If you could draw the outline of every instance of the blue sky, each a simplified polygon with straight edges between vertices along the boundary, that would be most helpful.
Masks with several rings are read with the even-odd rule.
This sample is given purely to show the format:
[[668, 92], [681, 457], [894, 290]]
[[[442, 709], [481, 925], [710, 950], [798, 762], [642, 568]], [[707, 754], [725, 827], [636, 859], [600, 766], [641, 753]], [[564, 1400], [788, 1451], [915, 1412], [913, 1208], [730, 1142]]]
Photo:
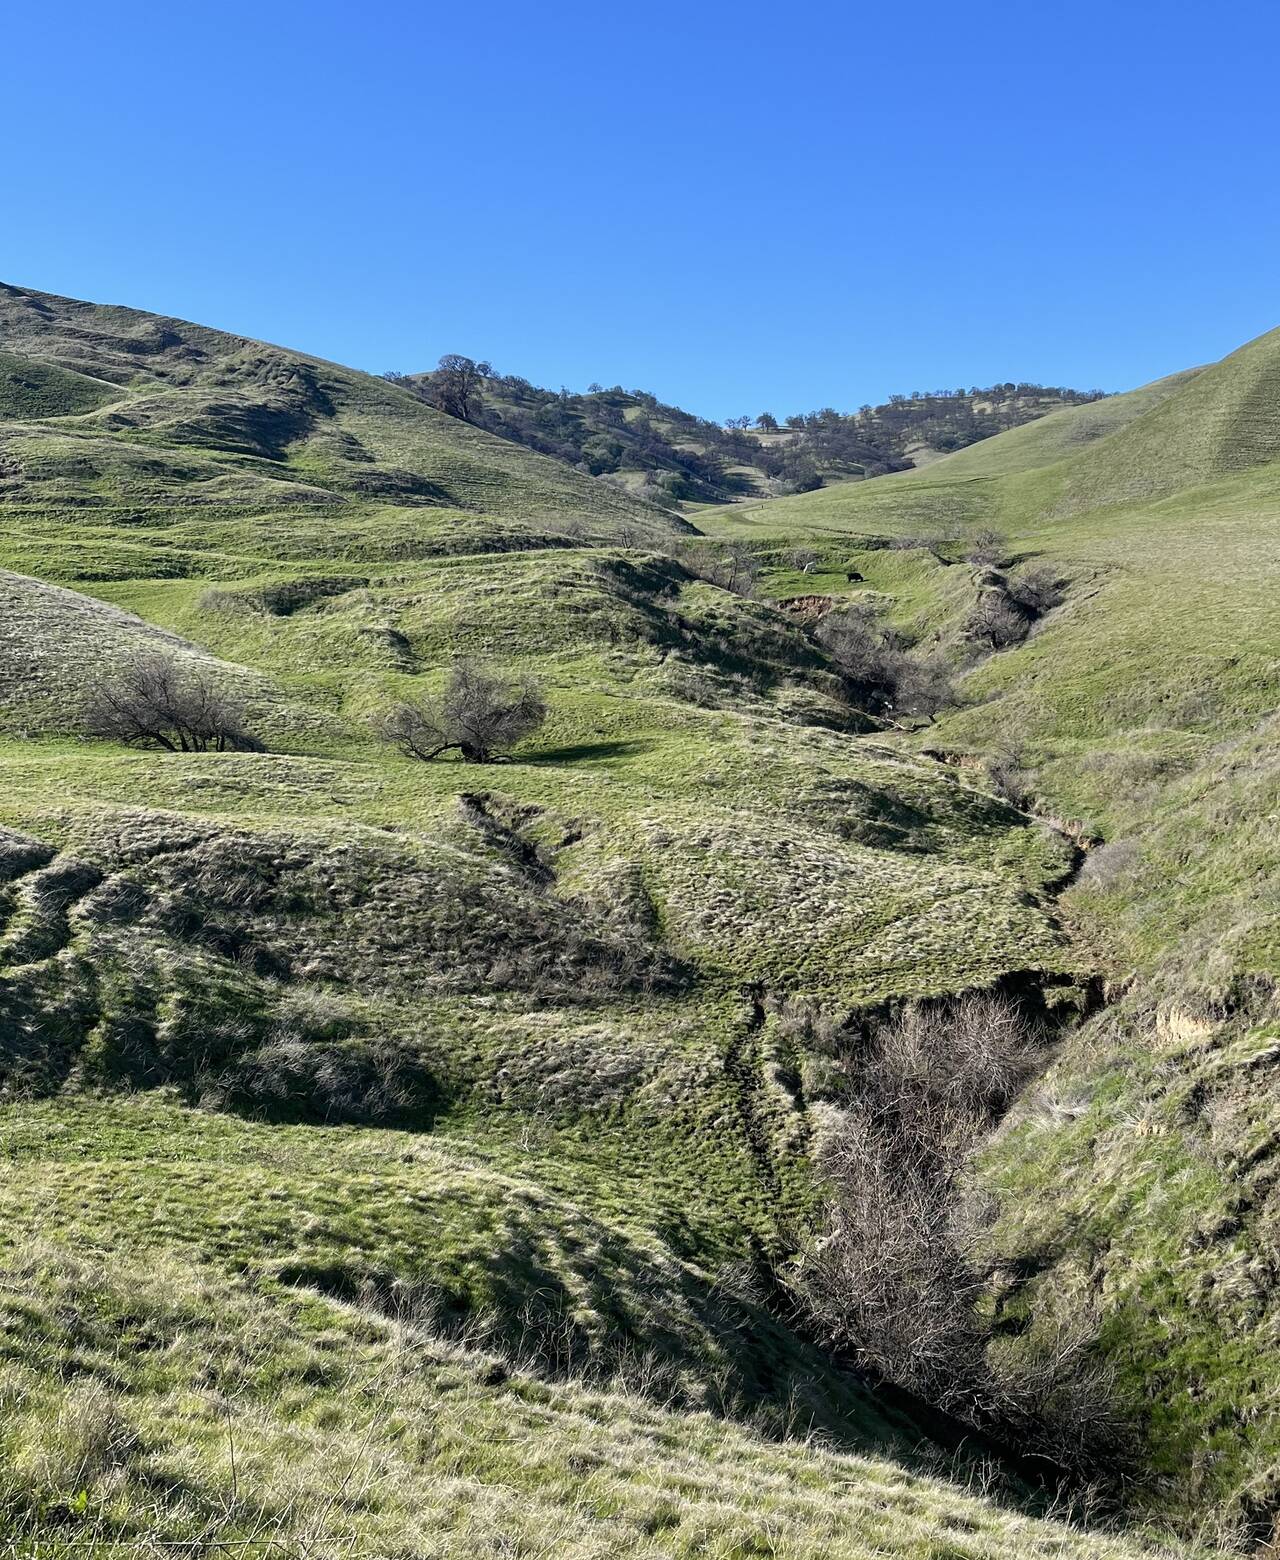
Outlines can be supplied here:
[[968, 4], [577, 4], [292, 1], [82, 4], [6, 7], [0, 49], [0, 280], [179, 315], [368, 368], [422, 369], [446, 351], [464, 351], [545, 384], [640, 386], [711, 416], [855, 405], [899, 392], [1015, 378], [1120, 389], [1219, 355], [1280, 322], [1279, 6], [1038, 0]]

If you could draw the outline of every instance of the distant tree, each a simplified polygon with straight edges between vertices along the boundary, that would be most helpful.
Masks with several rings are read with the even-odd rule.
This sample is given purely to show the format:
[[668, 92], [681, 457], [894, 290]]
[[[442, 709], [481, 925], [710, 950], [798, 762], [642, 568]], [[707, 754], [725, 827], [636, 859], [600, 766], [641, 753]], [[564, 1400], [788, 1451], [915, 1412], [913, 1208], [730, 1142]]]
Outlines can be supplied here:
[[493, 376], [492, 366], [483, 360], [479, 362], [458, 354], [446, 354], [440, 358], [437, 369], [430, 376], [425, 395], [430, 403], [449, 415], [468, 422], [476, 421], [479, 392], [484, 380]]
[[407, 756], [426, 761], [456, 750], [466, 762], [491, 763], [543, 725], [548, 711], [541, 689], [531, 677], [509, 677], [470, 657], [456, 661], [442, 695], [438, 698], [402, 700], [383, 713], [375, 723], [380, 735]]
[[756, 419], [756, 424], [759, 429], [766, 431], [775, 431], [778, 427], [778, 422], [775, 416], [769, 412], [762, 412]]
[[137, 746], [156, 747], [172, 752], [262, 751], [262, 744], [247, 731], [242, 706], [218, 686], [206, 669], [181, 663], [175, 656], [160, 652], [141, 655], [121, 667], [104, 674], [91, 686], [82, 709], [85, 728], [92, 734]]
[[598, 382], [593, 381], [587, 388], [587, 394], [603, 394], [604, 387]]
[[387, 370], [382, 373], [381, 377], [385, 380], [394, 384], [398, 384], [406, 380], [408, 377], [404, 372], [397, 370]]
[[822, 486], [822, 478], [815, 458], [807, 446], [797, 447], [793, 446], [784, 450], [779, 457], [775, 474], [778, 492], [784, 495], [810, 491]]
[[582, 457], [590, 474], [595, 475], [616, 471], [620, 464], [623, 451], [622, 443], [618, 439], [605, 434], [597, 434], [585, 441], [581, 447]]
[[759, 566], [749, 547], [743, 542], [730, 542], [722, 545], [703, 543], [683, 549], [680, 554], [681, 561], [691, 574], [734, 594], [748, 598], [753, 595], [759, 572]]

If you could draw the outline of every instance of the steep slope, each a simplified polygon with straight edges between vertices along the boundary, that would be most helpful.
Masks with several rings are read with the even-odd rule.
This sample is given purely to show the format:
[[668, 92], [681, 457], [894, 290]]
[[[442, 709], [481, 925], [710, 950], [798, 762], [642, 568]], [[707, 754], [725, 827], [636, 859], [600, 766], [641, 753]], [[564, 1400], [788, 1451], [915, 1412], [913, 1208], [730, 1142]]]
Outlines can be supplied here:
[[1071, 503], [1081, 507], [1145, 501], [1194, 488], [1275, 460], [1280, 454], [1280, 333], [1280, 329], [1262, 336], [1179, 386], [1177, 391], [1097, 448], [1087, 466], [1080, 466], [1072, 484]]
[[931, 476], [953, 481], [964, 476], [986, 477], [1041, 467], [1070, 456], [1125, 427], [1163, 403], [1202, 371], [1194, 368], [1149, 384], [1134, 391], [1056, 410], [994, 438], [976, 443], [933, 466]]
[[[1065, 821], [1090, 850], [1064, 906], [1079, 941], [1107, 976], [1113, 1005], [1080, 1030], [982, 1159], [980, 1178], [1001, 1210], [990, 1239], [996, 1282], [988, 1301], [1013, 1340], [1047, 1316], [1093, 1312], [1142, 1431], [1148, 1476], [1135, 1498], [1181, 1517], [1189, 1529], [1247, 1545], [1272, 1541], [1280, 1511], [1280, 1351], [1278, 1091], [1274, 1071], [1280, 956], [1275, 848], [1280, 601], [1280, 333], [1271, 333], [1210, 367], [1103, 405], [1123, 426], [1073, 449], [1083, 412], [1063, 412], [915, 474], [723, 516], [726, 532], [816, 539], [818, 589], [893, 597], [904, 559], [922, 559], [898, 619], [909, 633], [938, 637], [964, 672], [961, 704], [913, 742], [968, 767], [988, 763], [1009, 793]], [[963, 635], [978, 596], [1032, 567], [1063, 581], [1064, 597], [1020, 643], [992, 654]], [[994, 525], [1002, 568], [963, 562], [973, 538]], [[872, 552], [894, 539], [928, 546]], [[845, 583], [846, 563], [867, 583]]]
[[[460, 1560], [525, 1552], [589, 1560], [655, 1560], [771, 1554], [794, 1560], [1034, 1560], [1155, 1560], [1156, 1546], [1028, 1518], [932, 1473], [730, 1423], [711, 1413], [679, 1414], [617, 1381], [550, 1380], [488, 1349], [482, 1325], [463, 1343], [442, 1334], [427, 1286], [387, 1292], [381, 1309], [322, 1299], [286, 1274], [269, 1295], [250, 1279], [212, 1274], [189, 1247], [128, 1257], [89, 1247], [78, 1252], [22, 1247], [9, 1254], [0, 1308], [7, 1335], [29, 1339], [30, 1362], [7, 1387], [0, 1511], [11, 1553], [23, 1560], [67, 1560], [86, 1551], [113, 1560], [208, 1546], [252, 1556], [390, 1554]], [[37, 1112], [24, 1133], [9, 1114], [4, 1148], [61, 1208], [77, 1150], [91, 1159], [96, 1206], [105, 1207], [96, 1155], [119, 1140], [111, 1119], [80, 1114], [54, 1121]], [[346, 1181], [331, 1188], [356, 1205], [410, 1162], [405, 1214], [449, 1204], [448, 1172], [431, 1140], [384, 1134], [382, 1141], [345, 1145]], [[215, 1152], [219, 1195], [255, 1196], [279, 1217], [299, 1188], [295, 1164], [278, 1190], [268, 1178], [281, 1150], [261, 1131], [235, 1125]], [[482, 1167], [463, 1165], [462, 1192], [536, 1230], [541, 1207]], [[198, 1159], [185, 1174], [180, 1203], [159, 1203], [161, 1220], [176, 1220], [204, 1205]], [[579, 1226], [566, 1234], [591, 1259], [599, 1232]], [[164, 1154], [191, 1148], [175, 1138], [145, 1145]], [[332, 1227], [343, 1217], [337, 1200], [318, 1213]]]

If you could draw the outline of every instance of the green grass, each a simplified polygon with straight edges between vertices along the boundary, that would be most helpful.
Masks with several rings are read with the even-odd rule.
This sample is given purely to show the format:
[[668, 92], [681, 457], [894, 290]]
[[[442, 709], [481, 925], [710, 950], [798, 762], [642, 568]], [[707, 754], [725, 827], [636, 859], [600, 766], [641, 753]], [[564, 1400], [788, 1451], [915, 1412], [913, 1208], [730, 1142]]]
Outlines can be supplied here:
[[73, 416], [87, 413], [117, 398], [120, 392], [111, 385], [6, 353], [0, 353], [0, 419], [34, 419]]
[[[1249, 732], [1275, 695], [1267, 468], [1125, 510], [1064, 508], [1076, 466], [1128, 438], [1214, 375], [1047, 418], [1001, 441], [915, 477], [846, 486], [706, 522], [759, 542], [762, 599], [747, 602], [693, 578], [671, 557], [678, 523], [608, 487], [444, 418], [380, 380], [182, 323], [0, 290], [7, 345], [56, 387], [70, 374], [117, 388], [114, 401], [64, 416], [32, 403], [0, 426], [0, 636], [0, 934], [3, 1202], [9, 1328], [8, 1530], [152, 1539], [280, 1533], [303, 1554], [346, 1539], [372, 1553], [974, 1556], [1133, 1552], [1061, 1524], [1042, 1527], [918, 1472], [927, 1426], [824, 1360], [771, 1295], [819, 1224], [825, 1190], [814, 1161], [835, 1104], [804, 1092], [822, 1068], [755, 999], [806, 999], [838, 1018], [1020, 977], [1064, 991], [1089, 974], [1180, 961], [1250, 889], [1232, 854], [1270, 806], [1265, 741]], [[869, 602], [912, 644], [952, 649], [977, 590], [958, 529], [996, 520], [1024, 560], [1049, 559], [1068, 580], [1066, 601], [1027, 642], [968, 673], [969, 705], [914, 738], [851, 713], [829, 657], [781, 602], [802, 594]], [[103, 666], [159, 642], [213, 670], [242, 696], [269, 752], [166, 756], [84, 739], [76, 728], [85, 689]], [[368, 718], [395, 695], [437, 688], [461, 649], [537, 672], [552, 710], [546, 726], [500, 767], [412, 763], [374, 741]], [[1132, 1196], [1101, 1227], [1078, 1216], [1092, 1138], [1065, 1134], [1043, 1158], [1019, 1128], [994, 1149], [988, 1184], [1005, 1190], [992, 1241], [1015, 1262], [1051, 1234], [1066, 1274], [1088, 1229], [1106, 1275], [1169, 1264], [1192, 1216], [1155, 1241]], [[1141, 888], [1087, 881], [1068, 899], [1074, 942], [1054, 897], [1072, 862], [1064, 837], [990, 794], [979, 774], [921, 753], [980, 754], [1014, 734], [1047, 807], [1143, 838]], [[1194, 1439], [1238, 1375], [1177, 1411], [1178, 1355], [1147, 1415], [1160, 1485], [1140, 1508], [1184, 1518], [1198, 1500], [1239, 1508], [1240, 1463], [1184, 1479]], [[1191, 1304], [1207, 1264], [1178, 1263], [1108, 1321], [1127, 1382], [1140, 1380], [1160, 1306]], [[1107, 1186], [1147, 1188], [1115, 1127], [1147, 1075], [1106, 1092], [1086, 1048], [1057, 1064], [1108, 1116]], [[1261, 972], [1274, 939], [1261, 911], [1237, 941]], [[1178, 858], [1199, 880], [1170, 914], [1159, 879]], [[801, 573], [793, 543], [813, 538], [818, 566]], [[1213, 1329], [1185, 1333], [1207, 1358]]]
[[144, 1267], [47, 1244], [15, 1251], [0, 1300], [0, 1337], [27, 1342], [0, 1346], [5, 1404], [3, 1503], [14, 1555], [161, 1554], [197, 1539], [252, 1556], [396, 1553], [436, 1557], [554, 1553], [589, 1560], [626, 1556], [900, 1557], [904, 1560], [1011, 1560], [1026, 1556], [1134, 1557], [1157, 1550], [1022, 1517], [956, 1485], [876, 1457], [826, 1450], [802, 1439], [780, 1442], [705, 1414], [675, 1414], [625, 1390], [544, 1381], [487, 1353], [441, 1339], [410, 1306], [395, 1320], [294, 1290], [267, 1296], [252, 1279], [195, 1268], [184, 1255], [150, 1255]]
[[[0, 451], [6, 458], [3, 498], [20, 510], [68, 504], [95, 509], [124, 505], [135, 515], [162, 505], [181, 510], [250, 504], [269, 512], [300, 503], [342, 511], [374, 501], [443, 507], [517, 520], [611, 529], [626, 521], [641, 533], [670, 534], [674, 523], [658, 511], [549, 459], [446, 418], [389, 383], [281, 349], [125, 309], [104, 309], [0, 286], [0, 323], [10, 358], [23, 363], [36, 388], [0, 402], [25, 421], [0, 423]], [[107, 404], [88, 410], [86, 375], [100, 388]], [[73, 407], [84, 413], [74, 423], [38, 421]]]
[[[1005, 1210], [992, 1246], [998, 1260], [1026, 1276], [1024, 1313], [1070, 1305], [1081, 1291], [1099, 1294], [1106, 1347], [1141, 1424], [1151, 1477], [1143, 1499], [1195, 1521], [1216, 1507], [1226, 1532], [1256, 1542], [1271, 1533], [1280, 1429], [1271, 1383], [1277, 1379], [1275, 1290], [1258, 1254], [1273, 1249], [1268, 1200], [1277, 1142], [1269, 1059], [1280, 954], [1274, 827], [1280, 624], [1278, 341], [1273, 332], [1218, 364], [1091, 407], [1062, 411], [915, 473], [725, 512], [704, 526], [770, 548], [773, 538], [811, 542], [833, 562], [849, 548], [874, 589], [887, 588], [873, 561], [922, 558], [921, 552], [852, 552], [865, 537], [928, 538], [945, 559], [963, 560], [967, 538], [986, 526], [1002, 530], [1017, 564], [1049, 564], [1066, 582], [1065, 600], [1021, 646], [979, 661], [963, 680], [966, 704], [915, 741], [958, 755], [1013, 754], [1041, 808], [1109, 842], [1062, 905], [1080, 946], [1108, 973], [1121, 1005], [1082, 1031], [986, 1158], [983, 1177]], [[952, 637], [972, 570], [958, 560], [921, 577], [913, 614]]]

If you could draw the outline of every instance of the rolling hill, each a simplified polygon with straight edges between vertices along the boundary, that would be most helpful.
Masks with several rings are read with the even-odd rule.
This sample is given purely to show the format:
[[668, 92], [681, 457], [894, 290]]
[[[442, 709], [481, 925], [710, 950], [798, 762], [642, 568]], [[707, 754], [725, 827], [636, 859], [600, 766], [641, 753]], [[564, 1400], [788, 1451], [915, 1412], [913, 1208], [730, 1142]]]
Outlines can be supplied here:
[[585, 394], [539, 388], [524, 378], [472, 364], [474, 384], [463, 407], [457, 401], [457, 388], [442, 371], [385, 376], [419, 397], [497, 435], [556, 458], [666, 507], [724, 502], [869, 477], [928, 463], [939, 455], [1077, 403], [1096, 406], [1103, 394], [1011, 382], [992, 387], [892, 397], [891, 402], [844, 415], [831, 409], [788, 418], [784, 427], [768, 413], [752, 429], [746, 416], [722, 425], [664, 403], [650, 392], [593, 386]]
[[0, 429], [0, 492], [8, 514], [57, 505], [108, 512], [128, 507], [310, 509], [332, 514], [375, 498], [386, 504], [499, 516], [542, 528], [625, 522], [665, 531], [672, 522], [616, 492], [433, 411], [407, 393], [380, 380], [268, 345], [127, 309], [96, 306], [4, 285], [0, 290]]
[[[1275, 1513], [1274, 1313], [1270, 1291], [1270, 855], [1245, 844], [1271, 815], [1269, 724], [1276, 679], [1265, 355], [1050, 417], [914, 473], [723, 512], [705, 528], [745, 539], [756, 590], [727, 589], [683, 521], [563, 465], [442, 415], [385, 381], [194, 325], [0, 288], [0, 1141], [4, 1146], [0, 1530], [14, 1555], [164, 1553], [199, 1542], [250, 1555], [898, 1556], [934, 1560], [1192, 1553], [1202, 1540], [1261, 1540]], [[904, 1100], [959, 1093], [970, 1012], [1004, 1014], [1007, 1082], [981, 1077], [933, 1239], [973, 1244], [943, 1300], [942, 1338], [969, 1351], [946, 1389], [813, 1301], [857, 1204], [842, 1166], [881, 1146], [866, 1079], [915, 1036]], [[377, 738], [374, 720], [393, 700], [438, 693], [461, 653], [537, 674], [549, 717], [499, 765], [414, 761]], [[92, 734], [85, 695], [157, 654], [235, 696], [261, 750], [169, 753]], [[952, 665], [964, 695], [930, 722], [905, 716], [850, 659], [876, 624], [875, 654], [901, 672], [905, 641]], [[1010, 594], [1039, 560], [1062, 582], [1023, 642], [978, 655], [967, 624], [985, 598]], [[875, 1203], [882, 1256], [910, 1203]], [[1002, 526], [997, 559], [965, 563], [970, 536]], [[1189, 443], [1211, 405], [1227, 407], [1217, 434]]]

